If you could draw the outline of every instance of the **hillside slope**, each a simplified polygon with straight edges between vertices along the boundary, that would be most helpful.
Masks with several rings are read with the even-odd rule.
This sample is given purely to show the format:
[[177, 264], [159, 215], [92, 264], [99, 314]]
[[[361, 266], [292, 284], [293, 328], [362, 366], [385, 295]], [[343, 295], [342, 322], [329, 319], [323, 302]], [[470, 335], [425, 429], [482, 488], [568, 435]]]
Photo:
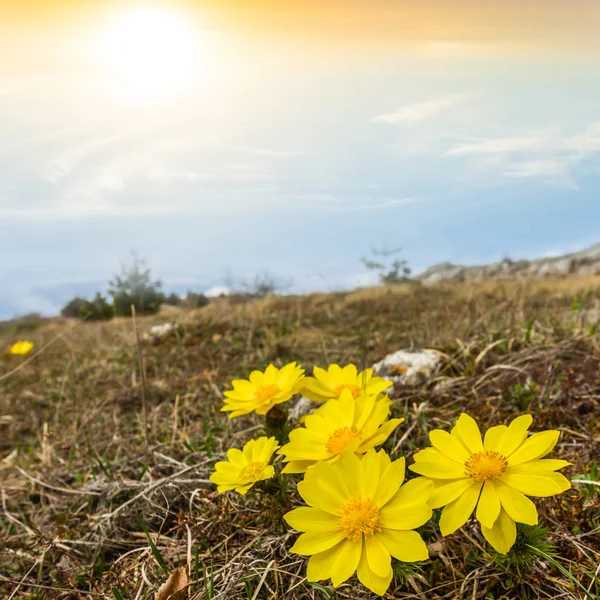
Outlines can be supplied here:
[[498, 279], [531, 278], [564, 277], [571, 275], [587, 276], [600, 274], [600, 243], [581, 251], [561, 256], [531, 260], [514, 260], [506, 259], [501, 262], [478, 266], [471, 266], [457, 265], [447, 262], [434, 265], [415, 277], [416, 280], [429, 284], [452, 281], [453, 282], [478, 281], [494, 278]]
[[[552, 456], [573, 463], [563, 471], [569, 479], [596, 479], [600, 449], [600, 342], [600, 287], [596, 278], [491, 285], [401, 286], [297, 297], [269, 298], [237, 306], [224, 299], [197, 311], [139, 320], [142, 334], [152, 325], [175, 319], [177, 325], [164, 337], [142, 343], [147, 385], [140, 378], [135, 332], [129, 319], [102, 324], [48, 324], [29, 335], [41, 351], [26, 362], [4, 355], [0, 364], [0, 478], [1, 484], [0, 597], [47, 599], [153, 598], [168, 570], [189, 567], [189, 600], [266, 600], [375, 599], [353, 579], [335, 591], [327, 581], [316, 587], [306, 582], [306, 560], [288, 553], [295, 537], [280, 515], [301, 502], [290, 479], [276, 479], [259, 493], [218, 495], [208, 479], [217, 460], [261, 431], [261, 419], [254, 414], [228, 421], [220, 411], [224, 389], [253, 370], [298, 360], [307, 370], [331, 363], [369, 365], [400, 348], [435, 348], [445, 357], [441, 371], [423, 385], [408, 387], [396, 384], [391, 393], [394, 415], [406, 418], [386, 444], [387, 451], [412, 463], [414, 452], [429, 445], [429, 430], [450, 427], [465, 410], [484, 427], [506, 423], [524, 412], [533, 414], [532, 432], [555, 428], [562, 433]], [[429, 547], [431, 559], [408, 572], [400, 565], [387, 598], [424, 599], [581, 599], [583, 588], [600, 595], [600, 584], [593, 579], [600, 559], [600, 489], [593, 484], [576, 484], [561, 496], [535, 499], [555, 562], [528, 553], [523, 532], [516, 553], [505, 560], [490, 550], [475, 523], [445, 538], [431, 521], [420, 530]], [[148, 402], [148, 449], [144, 444], [142, 398]], [[0, 334], [0, 348], [7, 348], [17, 337]]]

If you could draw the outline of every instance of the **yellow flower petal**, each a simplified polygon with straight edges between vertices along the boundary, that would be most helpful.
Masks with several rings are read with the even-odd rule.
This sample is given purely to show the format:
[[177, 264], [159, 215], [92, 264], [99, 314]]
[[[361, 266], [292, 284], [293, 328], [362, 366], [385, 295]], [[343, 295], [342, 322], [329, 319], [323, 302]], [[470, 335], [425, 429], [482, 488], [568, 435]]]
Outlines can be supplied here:
[[243, 485], [234, 488], [236, 492], [242, 495], [245, 495], [250, 488], [252, 487], [253, 483], [249, 483], [251, 484]]
[[285, 514], [284, 519], [289, 525], [298, 531], [304, 532], [313, 531], [333, 531], [338, 530], [339, 521], [339, 517], [315, 508], [307, 507], [299, 507]]
[[417, 531], [404, 531], [383, 529], [382, 531], [375, 534], [377, 538], [386, 548], [392, 557], [405, 562], [413, 562], [427, 560], [429, 555], [426, 545]]
[[425, 523], [431, 518], [432, 510], [430, 506], [426, 503], [426, 499], [414, 498], [411, 503], [407, 503], [400, 499], [394, 498], [380, 509], [380, 522], [381, 526], [387, 529], [400, 530], [407, 530], [419, 527]]
[[520, 474], [530, 473], [535, 474], [540, 473], [545, 473], [555, 471], [571, 465], [568, 461], [556, 459], [538, 459], [507, 468], [507, 472], [512, 473], [522, 473]]
[[506, 512], [514, 521], [530, 525], [536, 525], [538, 522], [538, 516], [535, 504], [524, 495], [515, 489], [507, 485], [501, 481], [495, 481], [494, 485], [503, 508]]
[[486, 432], [484, 438], [484, 451], [493, 451], [498, 452], [498, 450], [503, 441], [504, 436], [508, 429], [508, 427], [504, 425], [500, 425], [489, 428]]
[[301, 473], [305, 473], [310, 466], [314, 465], [314, 461], [310, 460], [305, 460], [303, 461], [291, 461], [287, 463], [282, 471], [282, 473], [296, 474]]
[[528, 496], [541, 497], [546, 497], [556, 495], [568, 490], [571, 486], [569, 480], [559, 473], [553, 472], [549, 472], [541, 473], [537, 475], [530, 473], [523, 474], [511, 472], [508, 470], [500, 476], [500, 480], [516, 490]]
[[356, 384], [357, 380], [357, 374], [358, 374], [356, 366], [353, 364], [349, 364], [342, 369], [342, 379], [343, 383], [350, 384]]
[[[238, 486], [234, 483], [235, 484], [218, 484], [217, 489], [218, 493], [224, 493], [228, 491], [234, 490]], [[211, 479], [210, 479], [213, 483], [217, 484], [218, 482], [213, 480], [211, 476]]]
[[485, 481], [477, 506], [476, 517], [482, 525], [491, 528], [498, 517], [501, 509], [501, 503], [495, 488], [495, 484], [490, 481]]
[[[335, 424], [335, 429], [352, 426], [354, 417], [355, 404], [353, 396], [349, 393], [343, 393], [339, 399], [329, 400], [316, 410], [314, 414], [322, 418]], [[308, 420], [305, 425], [308, 427]]]
[[434, 486], [429, 497], [428, 504], [433, 508], [439, 508], [448, 504], [455, 500], [469, 488], [473, 484], [473, 480], [469, 477], [465, 477], [461, 479], [448, 481], [446, 480], [438, 480], [434, 481]]
[[269, 385], [274, 383], [276, 379], [278, 371], [276, 367], [272, 364], [269, 364], [264, 373], [264, 385]]
[[496, 551], [502, 554], [506, 554], [514, 544], [516, 540], [516, 527], [515, 523], [503, 509], [495, 523], [493, 528], [487, 528], [482, 525], [482, 532], [485, 538]]
[[465, 466], [447, 457], [437, 450], [432, 448], [428, 448], [419, 452], [415, 455], [415, 463], [408, 468], [417, 473], [433, 479], [459, 479], [465, 476]]
[[343, 381], [343, 372], [342, 368], [338, 365], [337, 364], [333, 364], [329, 367], [328, 371], [334, 379], [335, 380], [339, 381]]
[[309, 505], [335, 515], [337, 515], [341, 505], [350, 499], [351, 495], [349, 490], [343, 479], [340, 471], [335, 469], [330, 465], [320, 462], [310, 469], [302, 482], [298, 483], [297, 488], [301, 496], [305, 501]]
[[532, 423], [533, 419], [531, 415], [527, 414], [516, 418], [510, 424], [497, 451], [503, 456], [508, 456], [514, 452], [525, 440], [527, 437], [528, 430]]
[[[250, 382], [246, 380], [233, 380], [232, 384], [234, 391], [245, 396], [252, 396], [256, 393], [257, 386]], [[224, 394], [228, 395], [229, 391]]]
[[373, 435], [359, 447], [362, 452], [380, 445], [384, 443], [395, 429], [404, 421], [404, 418], [398, 418], [394, 419], [391, 419], [379, 427]]
[[249, 379], [250, 383], [257, 387], [263, 385], [264, 381], [264, 373], [258, 370], [257, 370], [250, 372]]
[[327, 389], [323, 389], [322, 387], [316, 379], [312, 377], [304, 377], [300, 390], [303, 396], [315, 402], [324, 402], [330, 399]]
[[462, 413], [457, 421], [455, 428], [456, 431], [467, 448], [473, 453], [481, 452], [483, 449], [483, 445], [480, 430], [475, 420], [466, 413]]
[[328, 550], [311, 556], [308, 562], [307, 573], [307, 580], [310, 582], [315, 582], [331, 578], [333, 562], [339, 549], [344, 542], [342, 541]]
[[372, 499], [376, 492], [381, 478], [381, 471], [380, 473], [381, 464], [378, 453], [373, 449], [366, 453], [361, 462], [361, 468], [357, 474], [359, 485], [358, 492], [361, 496]]
[[339, 468], [343, 479], [345, 482], [352, 496], [359, 494], [361, 485], [360, 480], [361, 468], [362, 470], [361, 462], [362, 464], [361, 458], [354, 453], [350, 452], [344, 452], [340, 461], [336, 464], [336, 468]]
[[254, 440], [250, 440], [244, 447], [242, 451], [243, 452], [243, 456], [246, 462], [246, 464], [250, 464], [254, 461], [253, 456], [253, 449], [255, 445], [256, 441]]
[[389, 587], [392, 579], [392, 569], [390, 568], [389, 573], [384, 577], [377, 576], [370, 568], [367, 561], [366, 553], [362, 552], [357, 571], [357, 575], [359, 580], [363, 585], [376, 594], [383, 596]]
[[356, 404], [354, 426], [365, 432], [365, 437], [370, 437], [385, 420], [389, 414], [390, 410], [386, 404], [377, 401], [378, 397], [374, 395], [363, 395], [356, 398]]
[[241, 468], [245, 468], [243, 467], [248, 463], [244, 463], [240, 466], [236, 464], [229, 462], [224, 461], [220, 461], [215, 464], [215, 473], [221, 474], [229, 476], [237, 476], [239, 473]]
[[402, 485], [399, 490], [388, 503], [394, 502], [395, 503], [411, 504], [416, 500], [429, 504], [429, 498], [434, 486], [432, 481], [423, 477], [418, 477], [407, 482]]
[[384, 392], [384, 391], [392, 386], [393, 382], [377, 377], [370, 380], [366, 386], [365, 393], [371, 395], [377, 395]]
[[513, 466], [537, 459], [541, 458], [550, 452], [556, 444], [561, 433], [555, 429], [534, 434], [530, 437], [508, 457], [508, 462], [509, 466]]
[[443, 430], [432, 430], [429, 434], [429, 439], [434, 447], [447, 457], [463, 465], [470, 458], [470, 453], [465, 446], [449, 433]]
[[384, 506], [398, 491], [404, 480], [405, 474], [405, 459], [402, 457], [394, 462], [384, 471], [378, 484], [377, 490], [373, 498], [374, 503], [378, 507]]
[[290, 550], [290, 552], [302, 555], [311, 555], [326, 551], [334, 546], [344, 539], [347, 534], [342, 531], [337, 530], [335, 531], [327, 531], [307, 532], [300, 535]]
[[[325, 419], [317, 412], [316, 412], [307, 416], [304, 423], [307, 431], [313, 431], [316, 435], [323, 436], [326, 440], [333, 433], [338, 426], [339, 425]], [[290, 434], [290, 439], [293, 439], [292, 433], [304, 431], [305, 429], [294, 429]]]
[[391, 568], [391, 558], [390, 554], [384, 545], [377, 539], [376, 535], [364, 536], [364, 549], [369, 567], [375, 575], [382, 578], [386, 577]]
[[440, 519], [440, 529], [443, 536], [447, 536], [454, 532], [465, 524], [473, 512], [477, 503], [483, 483], [473, 483], [464, 493], [451, 503], [444, 508]]
[[345, 539], [340, 545], [336, 547], [337, 552], [332, 566], [331, 579], [334, 587], [337, 587], [350, 578], [356, 571], [362, 552], [362, 539], [355, 540]]
[[364, 434], [364, 439], [369, 439], [375, 434], [377, 430], [389, 416], [391, 403], [386, 399], [375, 396], [360, 396], [356, 399], [357, 411], [355, 421], [355, 426], [360, 427]]

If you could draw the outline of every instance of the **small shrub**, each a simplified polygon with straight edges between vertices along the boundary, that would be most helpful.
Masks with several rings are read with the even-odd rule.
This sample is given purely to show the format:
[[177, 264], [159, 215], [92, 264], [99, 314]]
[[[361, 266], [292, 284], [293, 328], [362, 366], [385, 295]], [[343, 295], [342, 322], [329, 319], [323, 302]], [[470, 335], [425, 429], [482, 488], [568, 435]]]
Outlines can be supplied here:
[[0, 333], [3, 333], [15, 335], [32, 332], [42, 326], [47, 320], [38, 313], [31, 313], [6, 321], [0, 323]]
[[201, 293], [189, 291], [186, 296], [184, 303], [188, 308], [200, 308], [208, 305], [210, 301], [208, 297]]
[[174, 292], [166, 296], [163, 303], [172, 306], [179, 306], [183, 300]]
[[166, 297], [161, 291], [162, 283], [158, 280], [153, 280], [150, 269], [146, 268], [145, 263], [134, 254], [130, 265], [122, 265], [121, 271], [110, 283], [109, 293], [113, 298], [115, 316], [132, 316], [131, 305], [135, 306], [136, 314], [157, 314]]
[[396, 259], [391, 262], [391, 257], [401, 251], [399, 249], [389, 250], [372, 248], [372, 252], [373, 258], [362, 258], [363, 263], [367, 269], [377, 272], [381, 285], [392, 285], [409, 282], [410, 280], [411, 271], [406, 260]]
[[87, 301], [83, 298], [79, 297], [76, 297], [71, 300], [62, 308], [61, 312], [61, 316], [68, 318], [79, 318], [81, 314], [83, 308]]
[[114, 315], [114, 309], [101, 294], [97, 293], [94, 299], [90, 301], [85, 301], [80, 312], [80, 317], [89, 321], [106, 321], [112, 319]]

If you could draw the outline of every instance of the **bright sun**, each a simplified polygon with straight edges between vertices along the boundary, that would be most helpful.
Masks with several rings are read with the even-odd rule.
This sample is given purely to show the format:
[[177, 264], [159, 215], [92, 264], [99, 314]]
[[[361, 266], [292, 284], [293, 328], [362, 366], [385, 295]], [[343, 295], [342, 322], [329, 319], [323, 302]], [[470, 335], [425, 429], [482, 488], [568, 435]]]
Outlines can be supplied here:
[[181, 93], [199, 76], [198, 70], [207, 66], [207, 56], [199, 57], [199, 34], [192, 29], [184, 15], [168, 9], [147, 7], [132, 9], [118, 16], [101, 35], [99, 46], [100, 57], [108, 70], [108, 84], [116, 100], [121, 104], [136, 105], [158, 102]]

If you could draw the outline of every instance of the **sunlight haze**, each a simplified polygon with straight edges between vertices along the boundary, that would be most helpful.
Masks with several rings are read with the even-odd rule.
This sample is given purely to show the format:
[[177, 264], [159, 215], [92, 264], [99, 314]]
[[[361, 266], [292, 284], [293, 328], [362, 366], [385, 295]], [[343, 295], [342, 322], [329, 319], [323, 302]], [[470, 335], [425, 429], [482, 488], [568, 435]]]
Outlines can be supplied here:
[[169, 288], [180, 291], [222, 286], [227, 273], [246, 278], [264, 270], [293, 281], [292, 291], [346, 288], [374, 281], [360, 260], [374, 247], [398, 247], [415, 272], [441, 261], [471, 263], [565, 253], [600, 240], [600, 77], [599, 4], [591, 1], [417, 2], [384, 0], [135, 2], [24, 2], [3, 3], [0, 35], [0, 318], [31, 311], [53, 314], [76, 292], [86, 294], [105, 289], [107, 280], [134, 248]]

